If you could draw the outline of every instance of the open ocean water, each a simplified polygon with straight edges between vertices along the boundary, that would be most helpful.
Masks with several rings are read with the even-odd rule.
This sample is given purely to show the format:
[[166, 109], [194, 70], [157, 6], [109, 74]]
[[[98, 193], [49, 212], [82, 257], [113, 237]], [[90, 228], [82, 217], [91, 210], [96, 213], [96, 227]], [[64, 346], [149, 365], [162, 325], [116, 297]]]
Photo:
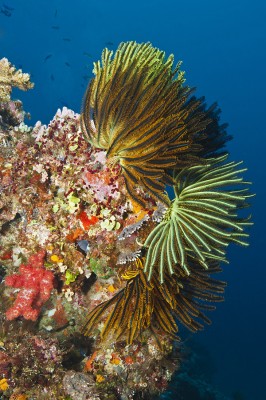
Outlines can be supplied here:
[[[84, 92], [92, 73], [92, 62], [98, 60], [104, 47], [116, 49], [119, 42], [133, 40], [140, 42], [148, 41], [168, 54], [173, 53], [176, 61], [182, 60], [188, 85], [197, 87], [197, 96], [205, 96], [208, 104], [217, 101], [222, 110], [221, 119], [229, 124], [228, 133], [234, 136], [227, 146], [233, 160], [243, 160], [248, 169], [247, 178], [253, 182], [252, 191], [257, 195], [252, 201], [252, 217], [255, 224], [250, 230], [250, 244], [249, 248], [231, 247], [229, 253], [230, 265], [225, 265], [222, 279], [228, 282], [224, 300], [211, 315], [213, 323], [202, 332], [193, 336], [194, 345], [206, 354], [206, 365], [211, 359], [211, 368], [207, 365], [214, 386], [223, 394], [237, 400], [266, 400], [266, 347], [265, 343], [266, 317], [266, 263], [265, 259], [266, 233], [265, 201], [266, 197], [266, 130], [265, 126], [266, 104], [266, 2], [262, 0], [211, 0], [156, 0], [152, 1], [62, 0], [0, 0], [0, 58], [6, 57], [17, 67], [31, 73], [35, 88], [27, 93], [14, 92], [24, 103], [24, 109], [32, 114], [32, 124], [39, 120], [47, 124], [58, 109], [66, 106], [79, 113]], [[182, 339], [189, 342], [192, 336], [188, 331], [182, 331]]]

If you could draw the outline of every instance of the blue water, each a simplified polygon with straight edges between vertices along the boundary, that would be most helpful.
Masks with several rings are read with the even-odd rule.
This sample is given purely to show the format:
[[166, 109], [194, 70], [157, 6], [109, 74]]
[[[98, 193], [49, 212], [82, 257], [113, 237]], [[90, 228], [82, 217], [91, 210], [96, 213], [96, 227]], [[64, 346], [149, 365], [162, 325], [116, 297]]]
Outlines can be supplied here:
[[222, 121], [229, 123], [229, 133], [235, 137], [228, 145], [232, 160], [243, 160], [248, 168], [247, 178], [254, 182], [253, 190], [257, 195], [253, 202], [252, 212], [255, 225], [252, 230], [249, 249], [234, 247], [229, 251], [230, 265], [225, 267], [223, 277], [228, 283], [225, 303], [219, 304], [212, 316], [213, 324], [203, 332], [194, 336], [194, 340], [205, 346], [212, 357], [215, 366], [214, 383], [221, 392], [228, 395], [237, 391], [242, 392], [246, 400], [266, 400], [266, 357], [265, 334], [266, 323], [265, 310], [266, 262], [264, 258], [266, 242], [265, 228], [266, 224], [265, 211], [266, 185], [265, 162], [266, 156], [265, 103], [266, 41], [266, 2], [262, 0], [219, 0], [182, 0], [149, 1], [141, 0], [128, 1], [86, 0], [8, 0], [0, 3], [0, 7], [6, 5], [13, 8], [10, 16], [0, 13], [0, 58], [4, 56], [17, 66], [22, 66], [24, 72], [32, 72], [35, 89], [26, 93], [14, 93], [24, 101], [24, 108], [32, 114], [32, 124], [39, 119], [47, 124], [58, 108], [66, 105], [79, 113], [84, 91], [92, 70], [92, 60], [97, 61], [104, 46], [116, 48], [121, 41], [135, 40], [140, 42], [150, 41], [156, 46], [184, 61], [183, 68], [186, 72], [187, 83], [198, 88], [197, 95], [205, 95], [209, 104], [217, 100], [222, 110]]

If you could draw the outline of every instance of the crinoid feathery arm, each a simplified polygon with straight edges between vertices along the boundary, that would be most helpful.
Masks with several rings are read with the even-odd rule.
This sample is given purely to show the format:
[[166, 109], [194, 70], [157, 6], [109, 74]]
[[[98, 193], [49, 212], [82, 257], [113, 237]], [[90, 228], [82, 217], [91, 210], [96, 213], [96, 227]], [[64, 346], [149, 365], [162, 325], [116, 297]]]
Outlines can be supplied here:
[[182, 267], [189, 275], [188, 259], [197, 259], [202, 266], [207, 269], [209, 260], [213, 259], [221, 261], [226, 261], [224, 248], [228, 246], [231, 241], [243, 245], [247, 245], [245, 239], [249, 236], [244, 231], [244, 227], [251, 224], [248, 219], [237, 218], [237, 209], [245, 207], [247, 198], [250, 197], [247, 187], [236, 191], [232, 188], [237, 185], [249, 185], [239, 175], [246, 171], [244, 168], [240, 169], [236, 168], [241, 164], [232, 162], [224, 164], [227, 154], [216, 158], [208, 159], [206, 165], [201, 165], [185, 168], [174, 175], [175, 185], [174, 183], [175, 197], [162, 222], [151, 231], [144, 244], [148, 248], [144, 270], [148, 275], [148, 279], [151, 279], [154, 267], [160, 271], [160, 282], [164, 281], [164, 271], [166, 266], [170, 274]]
[[[119, 277], [125, 286], [112, 297], [92, 310], [83, 331], [87, 335], [94, 333], [96, 326], [102, 326], [101, 335], [104, 340], [109, 336], [115, 340], [125, 340], [130, 344], [148, 329], [165, 333], [171, 337], [178, 333], [176, 318], [193, 332], [203, 328], [202, 322], [211, 323], [203, 311], [215, 308], [209, 302], [222, 300], [225, 283], [211, 278], [211, 274], [220, 271], [219, 262], [226, 262], [226, 249], [231, 242], [246, 245], [247, 234], [243, 229], [252, 223], [238, 214], [239, 209], [247, 206], [246, 202], [250, 195], [241, 175], [246, 169], [240, 167], [241, 163], [226, 162], [227, 155], [220, 155], [225, 143], [230, 139], [225, 130], [225, 125], [219, 125], [219, 109], [214, 105], [207, 109], [203, 100], [191, 96], [192, 90], [184, 85], [184, 74], [180, 70], [180, 63], [173, 69], [173, 56], [165, 57], [165, 53], [155, 48], [149, 43], [128, 42], [120, 45], [115, 53], [106, 49], [102, 53], [102, 60], [94, 65], [94, 76], [88, 88], [84, 99], [81, 120], [83, 134], [93, 147], [105, 150], [108, 165], [113, 167], [117, 165], [116, 172], [120, 177], [133, 210], [147, 216], [141, 228], [136, 230], [126, 226], [119, 236], [119, 243], [133, 234], [132, 240], [142, 246], [135, 253], [138, 258], [131, 259], [119, 254], [120, 259], [127, 260], [123, 265], [124, 270]], [[149, 217], [161, 206], [165, 209], [160, 219]], [[173, 188], [175, 198], [171, 201], [166, 192], [167, 185]]]
[[153, 198], [168, 204], [168, 198], [165, 194], [165, 185], [172, 181], [171, 171], [177, 164], [184, 165], [191, 164], [195, 153], [200, 148], [196, 143], [196, 136], [200, 135], [209, 123], [209, 117], [204, 113], [202, 100], [190, 98], [191, 89], [183, 86], [184, 80], [184, 73], [180, 71], [180, 63], [173, 69], [173, 55], [165, 59], [165, 53], [155, 48], [149, 43], [138, 44], [134, 42], [120, 44], [114, 56], [112, 51], [105, 49], [102, 55], [102, 61], [94, 64], [94, 77], [89, 85], [84, 99], [81, 117], [81, 124], [84, 135], [92, 145], [107, 150], [107, 156], [110, 161], [115, 160], [120, 166], [130, 195], [141, 204], [143, 203], [135, 188], [140, 186]]

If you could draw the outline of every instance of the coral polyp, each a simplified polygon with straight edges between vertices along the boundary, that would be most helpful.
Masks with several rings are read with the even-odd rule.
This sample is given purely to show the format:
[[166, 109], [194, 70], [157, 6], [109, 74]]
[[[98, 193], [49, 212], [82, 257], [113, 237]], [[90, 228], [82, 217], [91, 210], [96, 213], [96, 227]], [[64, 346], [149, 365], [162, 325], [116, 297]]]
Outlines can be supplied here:
[[231, 242], [246, 246], [250, 219], [244, 212], [249, 198], [248, 184], [241, 176], [246, 170], [240, 163], [228, 162], [224, 147], [229, 138], [219, 120], [219, 110], [215, 104], [207, 109], [204, 100], [192, 95], [193, 90], [185, 85], [184, 73], [180, 71], [180, 62], [175, 68], [172, 54], [167, 59], [164, 52], [147, 43], [128, 42], [120, 45], [115, 53], [106, 49], [102, 52], [102, 60], [94, 64], [94, 75], [85, 94], [81, 115], [65, 107], [58, 111], [47, 126], [38, 121], [32, 128], [24, 122], [26, 115], [20, 101], [10, 99], [13, 85], [26, 90], [33, 86], [28, 75], [16, 70], [5, 58], [0, 63], [0, 227], [1, 232], [0, 255], [0, 389], [6, 398], [14, 397], [63, 399], [68, 398], [98, 400], [144, 398], [164, 390], [178, 365], [179, 351], [177, 344], [181, 324], [195, 333], [211, 322], [207, 311], [215, 309], [214, 303], [222, 301], [226, 284], [216, 278], [221, 262], [227, 262], [226, 250]]

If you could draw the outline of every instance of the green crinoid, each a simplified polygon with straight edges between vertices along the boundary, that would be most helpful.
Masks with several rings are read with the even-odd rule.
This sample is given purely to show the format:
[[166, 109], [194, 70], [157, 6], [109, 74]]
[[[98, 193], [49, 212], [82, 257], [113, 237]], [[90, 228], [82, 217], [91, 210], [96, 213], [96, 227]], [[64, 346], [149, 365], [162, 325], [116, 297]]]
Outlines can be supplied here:
[[167, 203], [169, 198], [165, 195], [165, 185], [173, 182], [170, 171], [177, 165], [190, 165], [195, 162], [195, 153], [201, 148], [196, 142], [210, 121], [208, 115], [204, 111], [202, 99], [197, 100], [190, 97], [191, 89], [183, 85], [184, 81], [184, 74], [180, 70], [180, 62], [173, 68], [173, 54], [165, 59], [165, 53], [154, 47], [149, 43], [126, 42], [120, 44], [114, 55], [112, 51], [104, 49], [101, 62], [94, 63], [94, 71], [95, 76], [91, 81], [85, 94], [81, 116], [81, 126], [85, 137], [94, 147], [106, 149], [108, 161], [113, 164], [119, 163], [130, 196], [140, 204], [144, 204], [136, 188], [141, 187], [155, 199]]
[[188, 275], [190, 272], [188, 260], [197, 260], [204, 268], [208, 270], [209, 260], [226, 261], [225, 254], [225, 249], [231, 241], [243, 245], [247, 245], [245, 240], [249, 235], [243, 232], [244, 227], [251, 224], [248, 219], [239, 218], [236, 213], [237, 209], [247, 206], [246, 201], [249, 196], [247, 186], [238, 190], [232, 189], [236, 185], [249, 185], [239, 175], [247, 169], [238, 169], [239, 163], [232, 162], [224, 164], [227, 154], [219, 157], [206, 160], [206, 164], [185, 168], [174, 174], [175, 186], [174, 184], [175, 197], [163, 220], [151, 232], [146, 239], [144, 245], [147, 249], [146, 259], [144, 271], [150, 280], [155, 268], [159, 271], [160, 281], [164, 282], [165, 266], [171, 275], [181, 267]]

